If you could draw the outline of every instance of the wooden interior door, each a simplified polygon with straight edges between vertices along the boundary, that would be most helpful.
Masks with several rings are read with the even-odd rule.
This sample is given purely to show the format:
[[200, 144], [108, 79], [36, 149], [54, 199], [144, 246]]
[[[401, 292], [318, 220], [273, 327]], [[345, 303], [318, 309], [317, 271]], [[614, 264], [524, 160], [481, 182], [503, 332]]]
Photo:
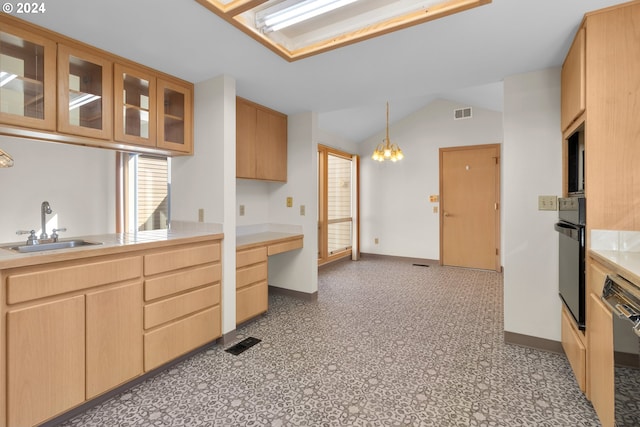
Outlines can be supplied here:
[[446, 148], [440, 148], [440, 261], [441, 265], [456, 266], [500, 271], [499, 247], [500, 243], [499, 234], [500, 167], [499, 163], [500, 151], [500, 144]]

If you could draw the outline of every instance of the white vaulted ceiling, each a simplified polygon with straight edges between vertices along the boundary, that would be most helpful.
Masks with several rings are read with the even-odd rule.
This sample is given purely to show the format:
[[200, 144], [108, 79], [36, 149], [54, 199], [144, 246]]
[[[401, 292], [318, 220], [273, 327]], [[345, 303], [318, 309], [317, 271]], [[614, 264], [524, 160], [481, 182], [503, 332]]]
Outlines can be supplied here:
[[18, 17], [111, 52], [195, 83], [223, 74], [235, 77], [239, 95], [287, 114], [309, 111], [318, 112], [320, 127], [358, 142], [383, 129], [385, 102], [389, 101], [392, 122], [424, 106], [437, 97], [497, 110], [502, 108], [502, 80], [509, 75], [560, 66], [585, 12], [617, 4], [621, 0], [494, 0], [489, 4], [293, 62], [287, 61], [193, 0], [57, 0], [45, 2], [46, 12]]

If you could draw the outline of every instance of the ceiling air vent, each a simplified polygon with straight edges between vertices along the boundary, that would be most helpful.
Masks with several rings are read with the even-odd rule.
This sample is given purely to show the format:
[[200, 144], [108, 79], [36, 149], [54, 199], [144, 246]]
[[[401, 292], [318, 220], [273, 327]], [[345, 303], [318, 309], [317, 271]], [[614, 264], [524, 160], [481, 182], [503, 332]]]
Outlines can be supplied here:
[[455, 109], [454, 112], [454, 120], [466, 119], [472, 117], [472, 111], [471, 107], [465, 107], [467, 108]]

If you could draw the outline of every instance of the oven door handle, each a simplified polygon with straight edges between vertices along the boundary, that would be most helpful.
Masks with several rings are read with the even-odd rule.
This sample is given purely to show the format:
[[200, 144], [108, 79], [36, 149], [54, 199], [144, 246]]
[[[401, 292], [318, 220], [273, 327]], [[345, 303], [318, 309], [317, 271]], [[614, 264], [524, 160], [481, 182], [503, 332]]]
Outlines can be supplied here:
[[577, 226], [570, 224], [559, 222], [554, 225], [554, 229], [558, 232], [571, 238], [578, 241], [580, 240], [580, 236], [581, 226]]

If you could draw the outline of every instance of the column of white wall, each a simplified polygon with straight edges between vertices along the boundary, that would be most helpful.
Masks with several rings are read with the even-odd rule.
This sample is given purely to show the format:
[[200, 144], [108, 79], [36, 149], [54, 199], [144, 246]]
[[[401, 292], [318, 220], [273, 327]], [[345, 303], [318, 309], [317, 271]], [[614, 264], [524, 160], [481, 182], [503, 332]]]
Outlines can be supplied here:
[[223, 248], [223, 279], [222, 296], [223, 315], [222, 329], [225, 334], [235, 329], [235, 241], [236, 233], [235, 200], [236, 196], [235, 161], [235, 79], [225, 75], [195, 84], [194, 109], [194, 156], [175, 158], [172, 163], [172, 220], [197, 221], [199, 209], [204, 209], [205, 222], [222, 224], [224, 233]]

